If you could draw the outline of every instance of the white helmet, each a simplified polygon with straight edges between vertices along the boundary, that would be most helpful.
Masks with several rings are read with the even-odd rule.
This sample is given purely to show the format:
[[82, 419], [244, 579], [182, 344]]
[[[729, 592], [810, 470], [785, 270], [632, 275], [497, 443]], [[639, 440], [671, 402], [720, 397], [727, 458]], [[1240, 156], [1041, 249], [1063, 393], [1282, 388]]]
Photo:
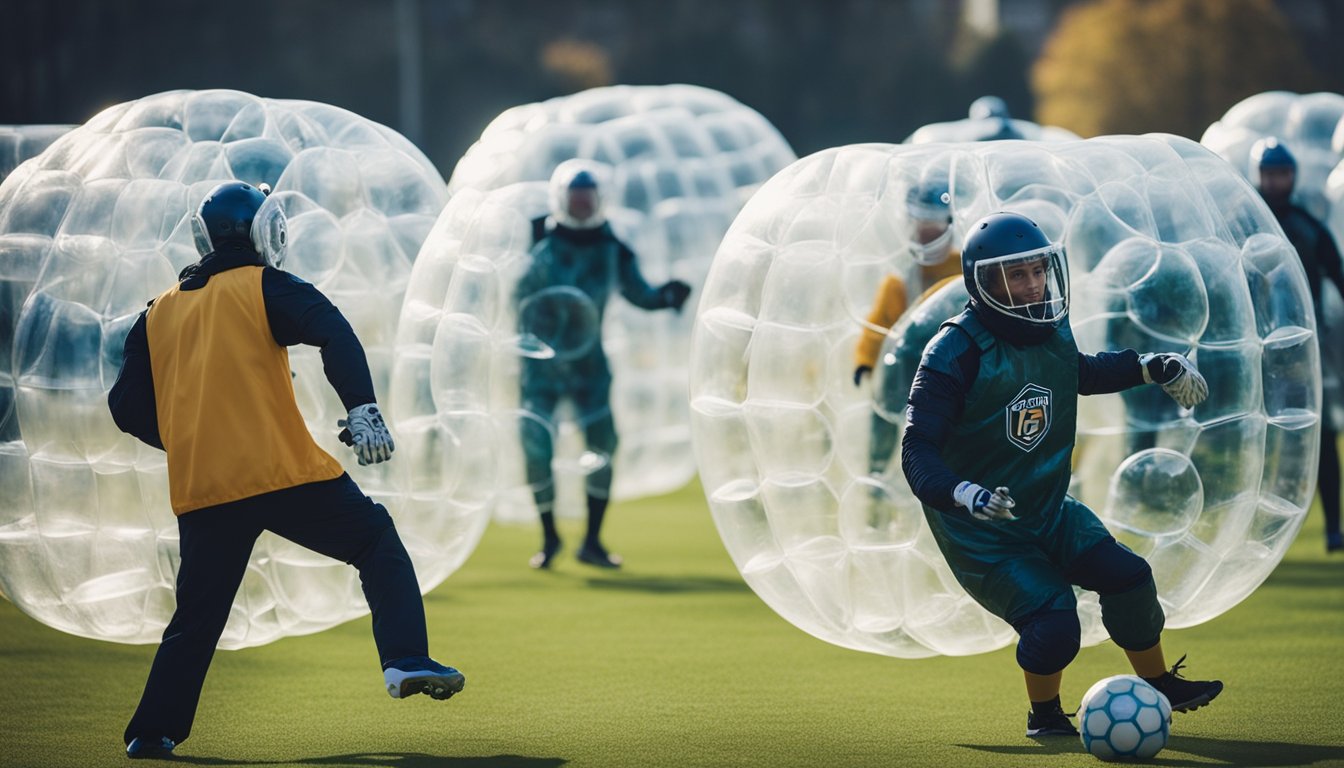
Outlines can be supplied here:
[[550, 203], [551, 215], [557, 223], [571, 229], [594, 229], [605, 224], [603, 192], [604, 176], [597, 163], [578, 159], [572, 159], [561, 163], [554, 172], [550, 181]]

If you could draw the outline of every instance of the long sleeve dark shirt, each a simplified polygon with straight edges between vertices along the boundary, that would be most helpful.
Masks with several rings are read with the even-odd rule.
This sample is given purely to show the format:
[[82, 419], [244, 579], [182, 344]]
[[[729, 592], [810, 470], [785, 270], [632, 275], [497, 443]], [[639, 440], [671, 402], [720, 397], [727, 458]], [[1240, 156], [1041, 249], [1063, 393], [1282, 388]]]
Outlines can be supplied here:
[[[336, 307], [314, 286], [287, 272], [266, 266], [262, 275], [262, 294], [272, 338], [281, 346], [304, 344], [320, 348], [325, 375], [347, 410], [376, 400], [373, 385], [363, 347], [348, 322]], [[146, 325], [147, 310], [140, 313], [129, 332], [124, 345], [124, 357], [119, 375], [108, 396], [109, 407], [117, 427], [153, 447], [164, 448], [159, 434], [156, 402]], [[181, 278], [183, 290], [198, 290], [207, 284], [210, 276], [233, 268], [256, 265], [258, 256], [244, 252], [237, 254], [213, 254], [183, 271]]]
[[[956, 364], [949, 367], [951, 375], [927, 368], [922, 363], [916, 373], [908, 401], [905, 432], [902, 442], [902, 468], [913, 492], [925, 505], [945, 512], [954, 506], [952, 495], [957, 485], [964, 480], [976, 483], [976, 478], [958, 478], [942, 460], [942, 453], [963, 412], [966, 398], [978, 376], [981, 352], [964, 333], [953, 332], [945, 336], [946, 348], [939, 352], [952, 354]], [[1105, 394], [1122, 391], [1144, 383], [1136, 351], [1127, 350], [1094, 354], [1078, 353], [1079, 395]]]

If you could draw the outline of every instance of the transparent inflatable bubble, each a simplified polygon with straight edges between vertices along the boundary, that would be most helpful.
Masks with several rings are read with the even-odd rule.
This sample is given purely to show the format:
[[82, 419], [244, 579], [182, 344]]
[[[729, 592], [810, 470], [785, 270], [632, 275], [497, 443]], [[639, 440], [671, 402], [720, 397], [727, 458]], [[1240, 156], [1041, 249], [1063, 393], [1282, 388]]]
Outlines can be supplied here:
[[75, 126], [65, 125], [0, 125], [0, 184], [23, 162], [38, 155], [59, 137], [71, 130]]
[[[1200, 142], [1227, 160], [1254, 184], [1258, 183], [1258, 168], [1251, 165], [1250, 154], [1255, 141], [1270, 136], [1279, 138], [1293, 155], [1298, 165], [1293, 200], [1329, 228], [1337, 244], [1344, 242], [1344, 170], [1340, 170], [1344, 156], [1344, 95], [1325, 92], [1302, 94], [1283, 91], [1272, 91], [1253, 95], [1236, 104], [1218, 121], [1208, 126]], [[1331, 419], [1337, 431], [1344, 427], [1344, 349], [1337, 345], [1324, 345], [1323, 352], [1323, 388]], [[1322, 293], [1323, 337], [1331, 337], [1344, 333], [1344, 305], [1336, 289], [1326, 286]]]
[[[719, 91], [688, 85], [605, 87], [510, 109], [498, 116], [459, 162], [448, 185], [452, 195], [510, 189], [483, 202], [474, 197], [445, 213], [420, 256], [425, 269], [436, 273], [415, 276], [440, 293], [416, 293], [423, 306], [407, 310], [416, 327], [449, 308], [455, 299], [442, 293], [466, 264], [491, 263], [499, 315], [483, 319], [499, 359], [512, 355], [520, 360], [498, 362], [487, 398], [483, 379], [480, 392], [467, 399], [488, 401], [497, 413], [520, 410], [500, 430], [553, 453], [558, 515], [582, 515], [584, 493], [605, 495], [608, 482], [615, 499], [662, 493], [684, 485], [694, 473], [686, 405], [686, 360], [694, 305], [718, 243], [744, 202], [765, 180], [796, 158], [776, 129], [758, 113]], [[533, 243], [530, 221], [548, 215], [544, 186], [560, 163], [576, 158], [592, 161], [604, 174], [604, 210], [616, 236], [634, 252], [643, 277], [655, 287], [673, 278], [691, 285], [690, 300], [682, 313], [643, 310], [613, 293], [602, 312], [584, 307], [583, 291], [534, 293], [519, 307], [513, 294]], [[612, 382], [608, 404], [601, 403], [603, 386], [576, 384], [592, 402], [525, 402], [517, 391], [529, 361], [549, 356], [560, 365], [599, 344], [609, 360]], [[507, 446], [499, 468], [503, 492], [495, 514], [499, 520], [533, 521], [537, 486], [552, 482], [534, 465], [530, 480], [519, 448]], [[620, 439], [611, 457], [584, 438], [610, 416]], [[435, 345], [419, 330], [406, 330], [404, 343]], [[539, 333], [532, 325], [538, 321], [551, 327]], [[610, 435], [594, 439], [603, 446], [612, 443]], [[594, 336], [588, 323], [601, 319]]]
[[1334, 137], [1344, 121], [1344, 95], [1325, 92], [1302, 94], [1280, 91], [1272, 91], [1253, 95], [1236, 104], [1219, 120], [1209, 126], [1201, 138], [1201, 143], [1225, 159], [1254, 184], [1258, 181], [1258, 168], [1251, 166], [1250, 153], [1255, 141], [1270, 136], [1277, 137], [1292, 153], [1297, 163], [1297, 184], [1294, 197], [1316, 218], [1324, 220], [1329, 213], [1324, 194], [1327, 177], [1339, 162], [1344, 149], [1332, 146]]
[[[924, 348], [942, 322], [963, 310], [968, 297], [960, 275], [933, 284], [911, 256], [903, 202], [909, 188], [937, 167], [951, 179], [952, 227], [959, 232], [986, 213], [1006, 209], [1037, 216], [1068, 253], [1072, 289], [1070, 319], [1080, 350], [1178, 351], [1191, 356], [1210, 383], [1209, 399], [1192, 410], [1182, 410], [1156, 386], [1080, 398], [1071, 494], [1096, 511], [1116, 536], [1151, 562], [1169, 627], [1189, 626], [1215, 617], [1248, 596], [1278, 563], [1302, 523], [1313, 496], [1321, 407], [1316, 331], [1301, 264], [1256, 192], [1225, 163], [1192, 141], [1155, 135], [1053, 143], [859, 145], [828, 150], [800, 160], [766, 183], [737, 218], [716, 255], [699, 307], [691, 349], [691, 409], [696, 460], [714, 518], [729, 554], [750, 586], [780, 615], [811, 634], [842, 646], [901, 657], [984, 652], [1015, 641], [1013, 629], [981, 608], [957, 584], [901, 471], [898, 453], [910, 385]], [[891, 274], [920, 289], [890, 331], [870, 322], [875, 285]], [[871, 331], [885, 333], [875, 376], [854, 385], [855, 344]], [[1095, 594], [1079, 593], [1085, 643], [1105, 638]]]
[[[350, 321], [365, 346], [377, 391], [386, 401], [396, 319], [415, 255], [446, 199], [446, 185], [427, 159], [398, 133], [346, 111], [310, 102], [263, 99], [233, 91], [176, 91], [113, 106], [56, 140], [42, 155], [22, 165], [0, 187], [0, 493], [8, 500], [0, 517], [0, 587], [25, 613], [70, 633], [122, 642], [155, 642], [172, 614], [178, 531], [168, 502], [165, 456], [117, 430], [107, 409], [106, 395], [120, 368], [124, 337], [145, 303], [173, 284], [180, 269], [198, 260], [187, 216], [211, 187], [231, 179], [271, 184], [289, 219], [291, 242], [284, 267], [322, 289]], [[463, 505], [435, 501], [431, 490], [417, 489], [408, 450], [389, 464], [360, 468], [335, 435], [344, 410], [326, 380], [317, 349], [296, 346], [289, 353], [298, 403], [320, 445], [343, 462], [363, 489], [393, 512], [425, 590], [439, 583], [468, 556], [484, 526], [484, 515]], [[268, 534], [259, 539], [220, 646], [237, 648], [322, 629], [367, 612], [355, 570]]]
[[1078, 134], [1056, 126], [1043, 126], [1030, 121], [1013, 118], [988, 117], [984, 118], [968, 118], [952, 121], [927, 124], [914, 131], [903, 143], [913, 144], [936, 143], [958, 143], [999, 140], [1053, 141], [1079, 140]]
[[570, 362], [586, 356], [600, 341], [600, 328], [597, 308], [588, 294], [571, 286], [558, 286], [542, 290], [520, 299], [517, 308], [521, 350], [525, 350], [525, 356], [562, 362]]

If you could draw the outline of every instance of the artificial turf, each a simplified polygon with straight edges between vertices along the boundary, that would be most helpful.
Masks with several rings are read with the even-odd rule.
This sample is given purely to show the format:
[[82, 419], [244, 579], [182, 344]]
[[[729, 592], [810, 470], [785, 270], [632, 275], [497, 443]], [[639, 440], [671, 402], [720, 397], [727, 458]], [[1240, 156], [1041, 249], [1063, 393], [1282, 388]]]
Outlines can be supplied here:
[[[402, 768], [604, 766], [1099, 766], [1073, 738], [1041, 743], [1023, 737], [1026, 704], [1012, 648], [972, 657], [901, 660], [845, 650], [814, 639], [778, 617], [744, 585], [721, 545], [697, 485], [672, 495], [614, 505], [605, 538], [628, 562], [621, 572], [602, 572], [574, 562], [569, 546], [553, 573], [533, 572], [525, 564], [539, 537], [531, 527], [492, 526], [462, 569], [426, 597], [433, 655], [467, 674], [467, 689], [449, 702], [389, 699], [383, 691], [367, 617], [318, 634], [215, 656], [192, 735], [178, 750], [177, 763], [208, 766], [398, 766]], [[1175, 717], [1171, 742], [1153, 763], [1172, 766], [1344, 766], [1344, 554], [1324, 555], [1318, 507], [1283, 562], [1258, 592], [1222, 616], [1199, 627], [1165, 633], [1164, 644], [1171, 658], [1187, 652], [1190, 677], [1221, 677], [1228, 687], [1213, 706]], [[0, 766], [126, 766], [120, 734], [138, 699], [154, 648], [84, 640], [44, 627], [0, 600]], [[1064, 702], [1070, 710], [1092, 681], [1126, 671], [1120, 650], [1107, 644], [1083, 650], [1065, 677]], [[571, 522], [561, 528], [575, 544], [580, 525]]]

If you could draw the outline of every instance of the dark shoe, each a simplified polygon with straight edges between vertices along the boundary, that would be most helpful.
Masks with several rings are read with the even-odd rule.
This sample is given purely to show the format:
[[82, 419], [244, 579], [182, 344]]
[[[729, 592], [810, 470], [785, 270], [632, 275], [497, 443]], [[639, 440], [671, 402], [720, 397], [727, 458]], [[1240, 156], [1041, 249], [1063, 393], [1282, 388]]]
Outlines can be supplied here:
[[146, 737], [136, 737], [130, 742], [126, 749], [127, 757], [133, 759], [171, 759], [176, 743], [167, 737], [152, 738]]
[[549, 569], [552, 563], [562, 547], [562, 543], [558, 539], [554, 543], [548, 542], [544, 543], [542, 550], [533, 555], [529, 560], [529, 566], [534, 569]]
[[622, 558], [618, 555], [607, 552], [600, 544], [585, 543], [575, 556], [581, 562], [603, 568], [614, 569], [619, 568], [623, 562]]
[[1326, 539], [1326, 549], [1327, 553], [1332, 553], [1337, 551], [1344, 550], [1344, 534], [1337, 532], [1335, 533], [1328, 533]]
[[1151, 679], [1144, 678], [1167, 698], [1174, 712], [1185, 712], [1194, 710], [1209, 703], [1220, 694], [1224, 687], [1222, 681], [1194, 681], [1183, 678], [1178, 674], [1186, 657], [1184, 654], [1173, 666], [1171, 670], [1158, 678]]
[[1057, 702], [1053, 707], [1046, 707], [1038, 713], [1034, 708], [1028, 712], [1026, 737], [1057, 736], [1067, 736], [1078, 737], [1079, 733], [1070, 719], [1071, 715], [1063, 711]]
[[462, 690], [465, 684], [465, 676], [454, 668], [444, 666], [427, 657], [409, 657], [389, 662], [384, 669], [385, 687], [392, 698], [405, 698], [420, 693], [425, 693], [435, 699], [442, 700], [447, 699]]

